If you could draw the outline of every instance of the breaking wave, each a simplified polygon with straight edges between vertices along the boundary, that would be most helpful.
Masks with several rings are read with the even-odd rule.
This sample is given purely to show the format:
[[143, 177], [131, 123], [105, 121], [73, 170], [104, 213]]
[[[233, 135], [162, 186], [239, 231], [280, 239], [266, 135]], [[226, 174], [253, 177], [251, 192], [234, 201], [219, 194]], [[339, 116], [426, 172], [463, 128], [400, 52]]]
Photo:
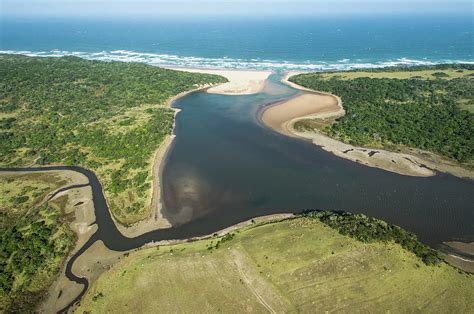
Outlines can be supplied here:
[[406, 58], [401, 58], [390, 60], [374, 62], [365, 62], [359, 59], [342, 59], [334, 62], [322, 61], [317, 61], [293, 62], [277, 60], [258, 59], [218, 58], [209, 58], [150, 53], [146, 53], [124, 50], [120, 50], [93, 52], [66, 51], [62, 50], [40, 51], [26, 51], [0, 50], [1, 54], [20, 54], [29, 56], [48, 57], [76, 56], [84, 59], [95, 60], [133, 62], [139, 62], [157, 66], [170, 67], [214, 68], [273, 70], [300, 71], [321, 71], [377, 68], [391, 66], [403, 66], [432, 65], [446, 63], [463, 63], [474, 64], [473, 60], [456, 60], [442, 59], [434, 61], [432, 60], [418, 60]]

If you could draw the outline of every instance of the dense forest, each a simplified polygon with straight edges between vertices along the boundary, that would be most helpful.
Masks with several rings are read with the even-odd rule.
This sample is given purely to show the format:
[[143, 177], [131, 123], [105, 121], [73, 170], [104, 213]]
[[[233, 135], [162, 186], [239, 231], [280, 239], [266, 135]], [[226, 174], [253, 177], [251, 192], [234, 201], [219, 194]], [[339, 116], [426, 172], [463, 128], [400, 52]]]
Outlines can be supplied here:
[[132, 223], [145, 217], [148, 212], [148, 204], [151, 193], [151, 164], [154, 153], [167, 135], [171, 133], [173, 121], [173, 111], [166, 107], [166, 102], [174, 95], [203, 85], [225, 82], [225, 78], [213, 75], [181, 72], [135, 63], [89, 61], [74, 57], [52, 58], [39, 58], [9, 55], [0, 55], [0, 167], [56, 164], [79, 165], [95, 171], [102, 183], [114, 216], [123, 223]]
[[423, 66], [415, 68], [375, 69], [370, 71], [380, 72], [434, 69], [440, 71], [433, 74], [435, 78], [429, 80], [414, 76], [408, 79], [386, 78], [372, 78], [360, 77], [352, 79], [342, 79], [336, 75], [328, 79], [317, 73], [296, 75], [289, 80], [295, 83], [316, 90], [333, 93], [341, 97], [346, 114], [324, 130], [330, 136], [354, 145], [365, 146], [381, 146], [390, 147], [394, 144], [407, 146], [431, 151], [456, 160], [470, 166], [474, 164], [474, 113], [462, 109], [464, 104], [474, 102], [474, 78], [471, 74], [446, 80], [443, 70], [457, 71], [472, 70], [472, 65], [441, 65], [432, 67]]
[[53, 281], [67, 255], [74, 244], [74, 235], [67, 225], [67, 217], [63, 214], [66, 199], [66, 195], [54, 201], [46, 203], [40, 203], [46, 194], [64, 184], [59, 180], [53, 180], [45, 175], [32, 174], [25, 176], [0, 176], [0, 191], [2, 196], [0, 203], [0, 312], [19, 313], [31, 312], [42, 297], [44, 292]]

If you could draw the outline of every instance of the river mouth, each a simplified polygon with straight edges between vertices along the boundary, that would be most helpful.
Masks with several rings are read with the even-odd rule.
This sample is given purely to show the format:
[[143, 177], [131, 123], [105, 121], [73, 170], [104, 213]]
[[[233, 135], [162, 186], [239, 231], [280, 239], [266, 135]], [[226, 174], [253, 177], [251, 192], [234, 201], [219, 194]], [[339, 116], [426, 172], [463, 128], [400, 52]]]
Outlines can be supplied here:
[[78, 276], [72, 272], [75, 261], [98, 240], [102, 241], [106, 248], [115, 251], [129, 251], [150, 243], [165, 240], [182, 240], [212, 234], [228, 227], [259, 216], [283, 213], [298, 213], [309, 209], [342, 210], [377, 217], [402, 227], [416, 234], [421, 241], [434, 247], [440, 247], [444, 241], [474, 242], [474, 192], [474, 182], [445, 174], [439, 174], [433, 177], [417, 177], [405, 176], [366, 166], [337, 157], [306, 141], [281, 135], [263, 126], [259, 121], [258, 114], [262, 107], [294, 96], [299, 92], [280, 83], [278, 75], [272, 75], [264, 93], [246, 96], [226, 96], [196, 92], [176, 101], [174, 106], [183, 110], [177, 116], [176, 132], [177, 136], [166, 158], [162, 173], [164, 210], [163, 214], [173, 224], [172, 228], [155, 230], [133, 238], [127, 238], [119, 232], [111, 216], [100, 181], [92, 171], [76, 166], [53, 166], [29, 168], [0, 169], [9, 172], [36, 172], [70, 170], [78, 172], [87, 177], [92, 191], [97, 230], [68, 260], [65, 270], [67, 278], [83, 286], [82, 291], [61, 311], [66, 311], [78, 301], [88, 289], [89, 283], [87, 278]]
[[310, 209], [343, 210], [355, 213], [362, 213], [386, 220], [413, 232], [425, 243], [436, 246], [445, 241], [474, 241], [474, 208], [473, 182], [444, 174], [428, 178], [404, 176], [365, 166], [334, 156], [307, 142], [278, 134], [261, 125], [258, 118], [258, 111], [264, 106], [297, 95], [299, 91], [282, 84], [280, 75], [272, 75], [264, 92], [255, 95], [239, 96], [214, 95], [201, 92], [191, 94], [175, 102], [174, 107], [182, 110], [177, 117], [175, 132], [177, 136], [165, 162], [162, 172], [164, 215], [174, 227], [196, 225], [215, 230], [258, 216], [286, 212], [299, 212]]

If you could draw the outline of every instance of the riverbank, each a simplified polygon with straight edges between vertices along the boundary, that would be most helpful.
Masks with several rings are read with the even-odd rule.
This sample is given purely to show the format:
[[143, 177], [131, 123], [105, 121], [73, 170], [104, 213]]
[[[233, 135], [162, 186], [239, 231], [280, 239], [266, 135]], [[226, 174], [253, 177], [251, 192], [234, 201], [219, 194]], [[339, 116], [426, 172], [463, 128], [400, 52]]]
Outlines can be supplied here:
[[294, 88], [304, 91], [304, 95], [299, 95], [287, 101], [265, 108], [262, 113], [261, 120], [269, 127], [283, 134], [307, 139], [323, 149], [337, 156], [365, 165], [382, 169], [404, 175], [425, 177], [435, 175], [435, 171], [446, 172], [461, 177], [474, 178], [474, 172], [456, 165], [452, 162], [433, 153], [409, 148], [404, 152], [393, 152], [377, 148], [358, 147], [331, 138], [315, 130], [295, 130], [295, 122], [311, 119], [318, 119], [326, 123], [331, 123], [335, 119], [345, 114], [341, 99], [334, 95], [314, 91], [303, 87], [289, 81], [290, 76], [300, 74], [300, 72], [289, 72], [281, 81]]
[[[100, 278], [104, 276], [122, 260], [127, 259], [129, 255], [151, 249], [158, 250], [163, 246], [182, 245], [215, 239], [236, 232], [259, 225], [269, 223], [281, 221], [294, 217], [294, 214], [273, 214], [254, 218], [206, 235], [184, 239], [164, 240], [159, 240], [150, 242], [127, 251], [117, 251], [110, 249], [99, 239], [90, 246], [77, 258], [72, 266], [72, 272], [77, 276], [81, 278], [86, 278], [90, 287]], [[81, 293], [83, 287], [71, 281], [66, 276], [61, 276], [55, 284], [50, 289], [50, 296], [47, 303], [42, 304], [40, 310], [47, 312], [55, 312], [62, 308]], [[74, 311], [79, 304], [75, 304], [70, 310]], [[62, 298], [55, 298], [51, 297], [59, 294]]]
[[150, 163], [151, 165], [150, 169], [152, 180], [152, 192], [148, 203], [150, 208], [148, 217], [134, 224], [126, 226], [118, 222], [113, 215], [111, 215], [116, 226], [120, 233], [126, 237], [131, 238], [137, 237], [148, 232], [159, 229], [171, 228], [172, 226], [170, 222], [162, 215], [161, 184], [161, 174], [166, 157], [169, 150], [173, 143], [175, 136], [174, 132], [176, 121], [176, 117], [180, 110], [181, 109], [171, 108], [173, 103], [186, 95], [211, 88], [216, 85], [206, 84], [189, 91], [180, 93], [169, 99], [166, 103], [166, 107], [174, 111], [173, 132], [174, 133], [167, 136], [156, 151]]
[[173, 70], [189, 72], [219, 75], [227, 78], [229, 82], [212, 87], [207, 90], [208, 93], [226, 95], [247, 95], [259, 93], [265, 88], [266, 81], [272, 72], [270, 71], [244, 70], [222, 69], [184, 68], [174, 67]]
[[[69, 225], [70, 229], [76, 234], [76, 242], [73, 249], [67, 257], [59, 274], [54, 282], [49, 288], [45, 298], [38, 308], [39, 311], [48, 313], [55, 312], [65, 307], [84, 290], [82, 285], [72, 281], [66, 275], [66, 266], [69, 261], [90, 239], [98, 229], [95, 213], [94, 203], [92, 195], [92, 189], [89, 185], [85, 187], [72, 189], [59, 193], [51, 201], [63, 197], [67, 197], [65, 208], [65, 214], [71, 214], [72, 220]], [[93, 260], [89, 258], [88, 267], [94, 267]]]
[[[191, 93], [205, 90], [209, 93], [227, 95], [247, 95], [261, 92], [265, 87], [266, 81], [271, 71], [250, 71], [235, 70], [213, 69], [171, 68], [175, 70], [196, 73], [212, 74], [219, 75], [226, 77], [230, 82], [217, 85], [203, 85], [189, 91], [183, 92], [169, 99], [167, 103], [167, 107], [175, 111], [175, 119], [180, 109], [171, 108], [173, 103], [183, 97]], [[151, 170], [151, 175], [153, 179], [152, 186], [153, 187], [150, 202], [150, 210], [147, 218], [128, 226], [120, 224], [112, 214], [116, 227], [123, 235], [129, 238], [133, 238], [154, 230], [168, 228], [172, 228], [171, 224], [162, 213], [161, 188], [161, 171], [169, 149], [174, 142], [175, 134], [167, 136], [155, 153], [153, 158]], [[172, 127], [175, 128], [175, 120]]]
[[[55, 248], [48, 247], [48, 250], [55, 250], [57, 254], [63, 254], [55, 249], [67, 244], [67, 250], [60, 260], [44, 255], [43, 262], [52, 265], [36, 264], [37, 275], [30, 275], [22, 274], [20, 278], [33, 287], [34, 294], [27, 292], [27, 297], [41, 301], [41, 312], [55, 312], [69, 303], [81, 291], [82, 287], [68, 280], [65, 274], [67, 263], [72, 257], [90, 238], [97, 230], [92, 193], [88, 178], [79, 172], [71, 170], [58, 170], [30, 171], [26, 169], [22, 171], [0, 171], [0, 178], [3, 184], [2, 188], [9, 190], [3, 192], [5, 196], [21, 192], [29, 201], [25, 204], [23, 213], [18, 212], [19, 207], [14, 205], [2, 204], [2, 209], [16, 212], [14, 221], [8, 221], [7, 224], [21, 223], [16, 227], [25, 231], [25, 224], [20, 222], [24, 220], [28, 220], [27, 228], [31, 228], [50, 214], [48, 208], [56, 213], [49, 218], [60, 216], [53, 228], [53, 232], [48, 240], [53, 243]], [[39, 236], [35, 234], [34, 240], [37, 240], [38, 253], [30, 252], [28, 259], [38, 258], [32, 255], [44, 254], [40, 250], [41, 244]], [[30, 300], [26, 300], [15, 306], [17, 310], [26, 309]], [[69, 233], [61, 233], [61, 225], [73, 232], [75, 236]], [[13, 293], [14, 298], [22, 299], [20, 289]], [[8, 225], [2, 224], [2, 232], [8, 235]], [[19, 267], [30, 267], [27, 261], [23, 261]], [[27, 195], [24, 191], [35, 191], [32, 195]], [[24, 253], [26, 245], [19, 244]], [[15, 252], [17, 256], [23, 253]], [[6, 296], [2, 293], [0, 299]], [[47, 229], [42, 233], [47, 234]], [[7, 272], [11, 272], [10, 266]], [[7, 198], [1, 201], [6, 202]], [[10, 308], [7, 312], [14, 309]], [[4, 178], [8, 178], [5, 182]]]
[[266, 312], [310, 312], [316, 308], [328, 311], [335, 311], [349, 308], [356, 311], [376, 311], [382, 308], [388, 311], [415, 311], [423, 308], [428, 311], [453, 311], [464, 312], [472, 307], [472, 276], [461, 272], [443, 263], [436, 266], [427, 266], [417, 256], [392, 242], [361, 242], [340, 233], [315, 219], [299, 217], [278, 221], [258, 222], [222, 237], [218, 236], [203, 240], [141, 249], [123, 257], [93, 283], [79, 306], [78, 312], [119, 312], [125, 308], [132, 308], [136, 311], [146, 313], [157, 312], [191, 312], [197, 308], [205, 312], [229, 311]]

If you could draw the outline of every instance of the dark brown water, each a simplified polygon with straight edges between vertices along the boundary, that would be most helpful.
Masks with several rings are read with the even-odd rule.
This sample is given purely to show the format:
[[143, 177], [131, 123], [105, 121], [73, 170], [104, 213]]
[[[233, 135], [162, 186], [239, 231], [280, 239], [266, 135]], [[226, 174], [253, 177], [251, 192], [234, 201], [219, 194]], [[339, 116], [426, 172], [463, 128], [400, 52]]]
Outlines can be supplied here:
[[258, 122], [257, 113], [261, 107], [277, 100], [293, 95], [298, 92], [280, 83], [276, 74], [271, 80], [265, 93], [246, 96], [229, 96], [194, 93], [176, 102], [174, 106], [183, 110], [177, 116], [176, 139], [167, 159], [163, 172], [163, 189], [165, 216], [175, 226], [192, 223], [197, 220], [216, 226], [227, 226], [257, 216], [274, 213], [293, 212], [310, 209], [345, 210], [355, 213], [360, 212], [383, 219], [412, 231], [424, 242], [435, 246], [446, 240], [474, 241], [474, 182], [443, 174], [428, 178], [408, 177], [365, 166], [336, 157], [305, 141], [289, 138], [265, 128]]

